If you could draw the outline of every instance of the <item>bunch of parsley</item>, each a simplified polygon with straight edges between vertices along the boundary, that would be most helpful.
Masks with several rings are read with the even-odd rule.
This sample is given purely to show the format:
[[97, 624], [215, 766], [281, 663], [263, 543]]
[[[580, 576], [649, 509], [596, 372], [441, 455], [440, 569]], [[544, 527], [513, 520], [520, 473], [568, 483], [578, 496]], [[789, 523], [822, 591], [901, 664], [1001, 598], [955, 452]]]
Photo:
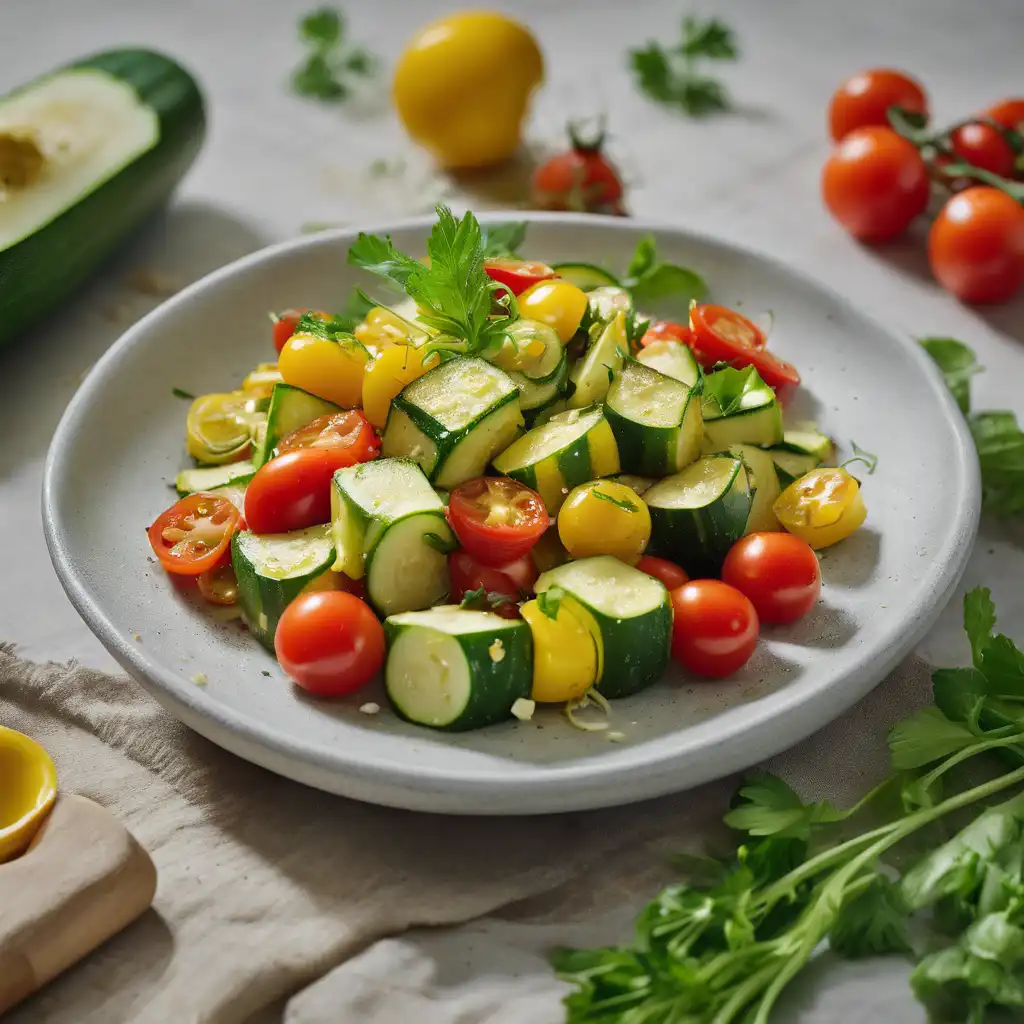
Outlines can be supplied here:
[[1024, 514], [1024, 436], [1013, 413], [1008, 411], [972, 412], [970, 389], [972, 377], [983, 370], [970, 348], [954, 338], [921, 338], [921, 344], [939, 367], [953, 396], [966, 418], [978, 452], [985, 508], [1002, 518]]
[[[782, 992], [826, 939], [837, 954], [848, 957], [894, 953], [918, 959], [910, 982], [919, 999], [940, 1019], [981, 1024], [991, 1006], [1024, 1011], [1024, 793], [989, 807], [990, 798], [1020, 788], [1024, 777], [1024, 656], [1006, 636], [994, 636], [995, 616], [988, 590], [976, 589], [965, 597], [965, 626], [973, 651], [973, 667], [937, 671], [933, 680], [936, 703], [897, 726], [890, 735], [892, 774], [854, 807], [843, 811], [828, 802], [806, 804], [783, 780], [765, 774], [745, 781], [724, 821], [745, 836], [733, 857], [690, 859], [690, 879], [665, 889], [638, 917], [634, 942], [623, 947], [555, 952], [554, 967], [575, 988], [565, 1000], [569, 1023], [636, 1024], [767, 1024]], [[995, 751], [1011, 757], [1012, 767], [958, 792], [948, 783], [960, 765]], [[907, 840], [924, 834], [929, 839], [928, 852], [900, 875], [895, 865], [906, 860]], [[962, 830], [943, 841], [937, 830], [980, 806], [988, 807]], [[873, 813], [881, 821], [849, 835], [852, 820]]]

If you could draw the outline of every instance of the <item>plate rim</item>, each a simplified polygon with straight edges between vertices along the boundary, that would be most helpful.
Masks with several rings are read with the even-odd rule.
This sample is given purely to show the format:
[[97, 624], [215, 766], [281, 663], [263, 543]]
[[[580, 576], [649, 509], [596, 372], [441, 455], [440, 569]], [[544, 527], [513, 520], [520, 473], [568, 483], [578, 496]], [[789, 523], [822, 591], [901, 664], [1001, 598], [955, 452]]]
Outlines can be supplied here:
[[[162, 303], [123, 333], [93, 366], [63, 413], [49, 444], [43, 471], [42, 516], [45, 541], [54, 569], [71, 603], [118, 663], [182, 723], [229, 751], [284, 776], [344, 796], [405, 809], [460, 814], [552, 813], [619, 805], [690, 788], [727, 775], [788, 748], [829, 723], [873, 689], [917, 645], [938, 618], [966, 570], [980, 519], [980, 472], [971, 435], [936, 366], [919, 345], [883, 324], [829, 285], [763, 250], [675, 223], [604, 216], [523, 211], [490, 211], [476, 215], [482, 224], [513, 220], [620, 231], [633, 235], [668, 233], [687, 241], [761, 263], [823, 296], [908, 353], [925, 377], [959, 443], [950, 456], [964, 485], [964, 501], [956, 507], [943, 551], [936, 556], [901, 624], [881, 657], [867, 657], [831, 685], [808, 694], [785, 687], [759, 700], [748, 719], [720, 737], [713, 728], [683, 749], [635, 759], [629, 794], [603, 786], [608, 769], [600, 760], [553, 765], [534, 764], [504, 779], [499, 772], [483, 777], [421, 766], [414, 774], [388, 759], [347, 758], [344, 750], [321, 751], [277, 732], [267, 723], [227, 706], [149, 659], [146, 651], [117, 630], [74, 567], [64, 525], [57, 511], [74, 429], [116, 365], [159, 320], [192, 301], [193, 296], [257, 265], [272, 262], [296, 251], [332, 248], [362, 232], [382, 233], [429, 228], [433, 215], [347, 226], [279, 242], [220, 267]], [[684, 785], [673, 779], [680, 765], [717, 746], [714, 769], [689, 769]], [[791, 717], [801, 723], [795, 729], [771, 731], [771, 721]], [[571, 800], [559, 795], [571, 780]]]

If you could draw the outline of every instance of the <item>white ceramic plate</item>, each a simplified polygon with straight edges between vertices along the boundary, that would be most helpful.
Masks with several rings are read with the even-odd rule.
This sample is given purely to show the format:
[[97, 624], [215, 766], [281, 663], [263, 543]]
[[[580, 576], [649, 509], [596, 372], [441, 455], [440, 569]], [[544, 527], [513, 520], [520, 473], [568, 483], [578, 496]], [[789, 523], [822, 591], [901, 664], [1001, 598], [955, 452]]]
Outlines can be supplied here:
[[[979, 484], [971, 440], [934, 367], [910, 339], [894, 336], [837, 295], [772, 260], [705, 237], [630, 220], [568, 215], [532, 215], [524, 255], [547, 261], [587, 260], [622, 270], [641, 234], [653, 230], [664, 257], [701, 270], [718, 302], [776, 314], [771, 348], [798, 366], [805, 382], [794, 415], [813, 418], [848, 451], [851, 440], [880, 456], [877, 473], [865, 479], [868, 526], [823, 556], [824, 597], [814, 612], [793, 627], [764, 629], [757, 654], [739, 674], [724, 682], [697, 682], [676, 674], [640, 695], [615, 703], [614, 727], [624, 740], [574, 730], [552, 709], [534, 719], [452, 736], [404, 724], [386, 710], [371, 718], [357, 709], [375, 693], [335, 702], [310, 701], [286, 681], [273, 659], [234, 623], [217, 623], [152, 562], [144, 529], [175, 496], [168, 486], [183, 463], [185, 403], [171, 395], [172, 385], [196, 393], [236, 387], [250, 366], [271, 356], [267, 310], [298, 306], [337, 308], [355, 283], [374, 286], [345, 262], [352, 232], [329, 232], [273, 247], [227, 266], [179, 294], [129, 330], [96, 365], [67, 410], [52, 440], [44, 481], [44, 525], [53, 563], [72, 602], [108, 649], [167, 709], [196, 731], [244, 758], [307, 784], [363, 800], [421, 810], [460, 813], [526, 813], [564, 811], [629, 802], [692, 786], [752, 764], [793, 744], [841, 713], [882, 679], [925, 633], [957, 584], [971, 549], [979, 512]], [[426, 219], [391, 227], [394, 240], [404, 251], [421, 252], [430, 221]]]

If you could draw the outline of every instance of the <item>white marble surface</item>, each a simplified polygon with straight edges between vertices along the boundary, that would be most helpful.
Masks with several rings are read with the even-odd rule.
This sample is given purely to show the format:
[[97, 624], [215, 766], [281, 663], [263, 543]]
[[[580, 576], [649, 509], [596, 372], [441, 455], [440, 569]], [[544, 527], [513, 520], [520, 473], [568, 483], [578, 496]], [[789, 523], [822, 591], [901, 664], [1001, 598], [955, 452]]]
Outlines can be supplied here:
[[[606, 0], [524, 0], [491, 4], [517, 13], [536, 31], [547, 56], [548, 84], [538, 97], [528, 135], [538, 145], [557, 143], [566, 118], [606, 110], [617, 155], [630, 181], [629, 205], [636, 214], [691, 225], [764, 248], [837, 287], [901, 331], [958, 336], [973, 345], [987, 370], [974, 386], [978, 406], [1024, 409], [1019, 383], [1024, 365], [1024, 300], [983, 312], [961, 307], [930, 280], [919, 236], [876, 250], [860, 248], [830, 221], [818, 201], [818, 172], [827, 152], [823, 111], [835, 82], [859, 68], [882, 64], [904, 66], [926, 81], [937, 117], [950, 120], [1021, 89], [1019, 56], [1024, 10], [1019, 0], [859, 0], [736, 0], [693, 8], [717, 11], [737, 29], [744, 59], [723, 71], [742, 109], [735, 115], [697, 124], [652, 105], [633, 89], [623, 61], [627, 45], [676, 32], [683, 3]], [[113, 664], [69, 606], [49, 566], [39, 521], [39, 486], [46, 446], [64, 405], [91, 364], [130, 322], [160, 301], [125, 284], [132, 271], [145, 267], [183, 285], [244, 252], [297, 233], [305, 221], [344, 221], [420, 212], [445, 191], [404, 137], [382, 94], [354, 110], [321, 107], [289, 96], [285, 80], [300, 55], [294, 24], [312, 0], [4, 0], [0, 5], [0, 93], [63, 61], [113, 45], [148, 44], [180, 57], [202, 80], [208, 97], [210, 128], [205, 150], [171, 208], [146, 227], [122, 256], [55, 317], [0, 353], [0, 432], [8, 439], [0, 451], [0, 637], [33, 658], [77, 658], [101, 668]], [[1011, 531], [986, 525], [965, 582], [992, 586], [1005, 630], [1024, 638], [1024, 591], [1017, 584], [1024, 559]], [[414, 26], [453, 6], [436, 0], [352, 0], [347, 5], [353, 35], [391, 63]], [[939, 660], [963, 654], [956, 601], [924, 644], [924, 654]], [[367, 167], [377, 158], [408, 161], [404, 176], [371, 182]], [[458, 203], [485, 203], [475, 187], [449, 190]]]

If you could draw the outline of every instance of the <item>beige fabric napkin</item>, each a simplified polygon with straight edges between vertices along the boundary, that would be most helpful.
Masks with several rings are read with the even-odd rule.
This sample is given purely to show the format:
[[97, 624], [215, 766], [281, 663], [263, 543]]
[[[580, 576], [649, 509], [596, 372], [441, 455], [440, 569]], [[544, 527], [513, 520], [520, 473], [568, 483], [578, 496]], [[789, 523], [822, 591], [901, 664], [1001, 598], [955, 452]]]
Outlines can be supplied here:
[[[0, 722], [36, 737], [53, 755], [62, 785], [112, 809], [152, 854], [160, 875], [154, 910], [8, 1016], [9, 1024], [228, 1024], [279, 1019], [282, 1000], [379, 939], [418, 926], [460, 923], [560, 886], [627, 844], [635, 845], [666, 830], [694, 830], [720, 812], [719, 801], [696, 802], [687, 795], [625, 809], [532, 819], [478, 819], [420, 815], [363, 805], [302, 787], [233, 757], [179, 725], [130, 680], [68, 665], [32, 665], [0, 646]], [[332, 1024], [373, 1019], [366, 1007], [328, 1008], [321, 1019]]]

